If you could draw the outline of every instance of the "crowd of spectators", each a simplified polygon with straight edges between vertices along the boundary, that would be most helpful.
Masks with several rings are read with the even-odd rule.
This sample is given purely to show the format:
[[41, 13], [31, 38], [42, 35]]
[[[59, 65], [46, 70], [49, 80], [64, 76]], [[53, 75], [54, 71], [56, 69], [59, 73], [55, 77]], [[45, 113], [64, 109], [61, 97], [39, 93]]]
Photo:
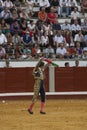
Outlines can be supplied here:
[[[37, 59], [42, 56], [47, 58], [58, 59], [71, 59], [76, 58], [87, 59], [87, 19], [84, 15], [83, 21], [84, 22], [82, 22], [80, 14], [82, 12], [79, 12], [78, 5], [75, 0], [39, 0], [39, 2], [36, 0], [28, 0], [24, 1], [20, 0], [0, 0], [0, 59], [23, 60], [28, 60]], [[69, 21], [65, 19], [65, 22], [61, 24], [58, 19], [65, 17], [63, 18], [68, 18], [71, 20]], [[35, 10], [35, 7], [39, 7], [39, 11]], [[33, 19], [34, 16], [36, 16], [36, 20]]]

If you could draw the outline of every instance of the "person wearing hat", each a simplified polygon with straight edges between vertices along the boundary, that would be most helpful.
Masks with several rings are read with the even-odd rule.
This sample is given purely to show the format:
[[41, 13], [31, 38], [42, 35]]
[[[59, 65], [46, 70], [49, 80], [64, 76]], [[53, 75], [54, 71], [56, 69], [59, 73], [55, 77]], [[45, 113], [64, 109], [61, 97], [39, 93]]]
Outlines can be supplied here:
[[30, 105], [28, 109], [28, 112], [31, 114], [33, 114], [33, 110], [32, 110], [34, 105], [37, 100], [39, 94], [40, 92], [41, 98], [41, 107], [40, 114], [46, 114], [44, 111], [45, 99], [45, 95], [44, 80], [44, 76], [45, 78], [44, 73], [45, 70], [48, 66], [48, 64], [46, 64], [41, 60], [43, 59], [40, 59], [33, 71], [34, 78], [35, 80], [34, 89], [34, 93], [31, 104]]

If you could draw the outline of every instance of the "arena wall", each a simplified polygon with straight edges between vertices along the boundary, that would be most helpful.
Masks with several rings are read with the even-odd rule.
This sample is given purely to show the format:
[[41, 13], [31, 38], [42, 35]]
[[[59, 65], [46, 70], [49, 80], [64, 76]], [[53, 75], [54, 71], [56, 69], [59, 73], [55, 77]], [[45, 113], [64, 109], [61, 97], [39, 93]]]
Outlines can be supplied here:
[[[62, 67], [56, 68], [52, 66], [51, 68], [50, 66], [48, 70], [47, 68], [45, 82], [45, 87], [47, 98], [86, 98], [87, 96], [87, 67], [72, 67], [68, 68]], [[23, 67], [19, 68], [0, 68], [0, 99], [27, 99], [32, 98], [33, 93], [33, 89], [34, 81], [32, 73], [33, 67]]]

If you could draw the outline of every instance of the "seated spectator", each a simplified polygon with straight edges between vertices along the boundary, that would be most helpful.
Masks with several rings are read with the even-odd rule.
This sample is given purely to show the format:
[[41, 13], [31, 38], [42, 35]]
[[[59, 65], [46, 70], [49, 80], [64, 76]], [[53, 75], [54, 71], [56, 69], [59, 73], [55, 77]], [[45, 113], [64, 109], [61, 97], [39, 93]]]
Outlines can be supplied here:
[[28, 20], [29, 19], [29, 15], [26, 11], [26, 9], [20, 9], [19, 13], [17, 14], [19, 14], [19, 18], [22, 18]]
[[5, 34], [2, 33], [2, 30], [0, 30], [0, 45], [4, 46], [5, 47], [7, 43], [7, 39], [5, 35]]
[[43, 49], [43, 53], [44, 57], [49, 58], [54, 58], [55, 52], [54, 53], [54, 48], [52, 48], [52, 47], [49, 43], [47, 47], [48, 48]]
[[13, 5], [12, 1], [8, 0], [5, 0], [3, 4], [3, 6], [8, 8], [9, 10], [12, 9]]
[[74, 22], [74, 20], [77, 20], [79, 25], [81, 25], [81, 21], [79, 11], [78, 12], [77, 7], [74, 8], [74, 11], [71, 12], [71, 24], [75, 23]]
[[60, 8], [59, 1], [57, 0], [51, 0], [51, 5], [54, 9], [54, 12], [58, 14], [59, 17], [60, 14]]
[[16, 9], [14, 9], [10, 12], [13, 12], [11, 13], [12, 17], [12, 22], [13, 22], [19, 18], [18, 14]]
[[82, 58], [82, 52], [83, 52], [82, 48], [80, 44], [80, 42], [76, 42], [76, 48], [75, 46], [76, 54], [77, 59], [78, 58]]
[[75, 33], [74, 42], [79, 42], [81, 46], [81, 47], [85, 47], [86, 46], [84, 41], [84, 37], [81, 31], [79, 31], [76, 35]]
[[15, 32], [19, 32], [17, 33], [20, 34], [20, 26], [17, 20], [16, 20], [11, 24], [10, 28], [12, 36], [13, 34], [14, 36]]
[[28, 7], [29, 11], [29, 15], [32, 16], [33, 14], [33, 12], [34, 2], [35, 4], [34, 0], [26, 0], [26, 6]]
[[73, 41], [73, 39], [70, 31], [68, 30], [66, 30], [65, 35], [64, 35], [66, 43], [69, 47], [73, 44], [74, 44]]
[[44, 7], [46, 12], [49, 13], [50, 7], [50, 5], [49, 0], [39, 0], [39, 5], [40, 7]]
[[58, 45], [62, 43], [66, 44], [65, 41], [65, 39], [63, 35], [62, 36], [62, 31], [57, 31], [55, 35], [54, 36], [53, 41], [54, 39], [54, 46], [56, 47], [60, 46]]
[[65, 62], [64, 66], [66, 67], [70, 67], [69, 62]]
[[12, 41], [14, 48], [18, 45], [22, 45], [22, 40], [20, 36], [19, 34], [18, 36], [18, 32], [14, 32], [16, 33], [12, 36]]
[[7, 23], [6, 22], [4, 19], [5, 18], [1, 19], [0, 23], [1, 25], [2, 33], [5, 34], [9, 32], [10, 32], [10, 25]]
[[28, 28], [30, 32], [31, 36], [33, 34], [35, 34], [36, 30], [35, 26], [36, 28], [36, 26], [33, 20], [30, 20], [30, 23], [28, 24]]
[[57, 47], [56, 52], [56, 58], [63, 59], [68, 58], [69, 57], [69, 53], [68, 53], [66, 48], [64, 47], [64, 43], [61, 43], [59, 47]]
[[85, 15], [85, 10], [87, 10], [87, 0], [82, 0], [81, 6], [83, 15]]
[[14, 2], [13, 0], [13, 3], [17, 10], [21, 8], [21, 2], [19, 0], [15, 0]]
[[74, 24], [71, 25], [72, 36], [74, 39], [75, 34], [77, 34], [80, 30], [81, 32], [81, 26], [79, 25], [77, 19], [76, 21], [75, 19]]
[[40, 47], [43, 47], [41, 48], [46, 47], [47, 47], [47, 46], [49, 43], [49, 38], [47, 34], [45, 33], [47, 32], [43, 32], [42, 36], [41, 37]]
[[9, 24], [13, 21], [11, 21], [12, 17], [11, 12], [6, 6], [4, 9], [0, 14], [0, 18], [4, 18], [7, 24], [8, 22]]
[[0, 59], [5, 59], [6, 54], [5, 47], [4, 49], [0, 43]]
[[69, 20], [65, 20], [65, 22], [61, 25], [61, 29], [65, 31], [67, 30], [71, 30], [71, 27], [68, 21]]
[[32, 46], [32, 35], [31, 37], [28, 31], [26, 31], [26, 32], [22, 37], [22, 41], [24, 46], [27, 47], [27, 46], [31, 48], [32, 48], [33, 44]]
[[56, 31], [61, 30], [61, 26], [57, 19], [56, 19], [52, 25], [52, 29], [54, 33], [55, 31], [56, 29]]
[[87, 34], [87, 18], [84, 18], [84, 20], [81, 26], [81, 28], [83, 35]]
[[3, 5], [3, 0], [0, 0], [0, 14], [4, 8]]
[[50, 11], [47, 16], [47, 22], [52, 23], [54, 23], [57, 18], [56, 14], [55, 14], [53, 6], [52, 8], [51, 6]]
[[15, 51], [15, 58], [18, 59], [23, 59], [22, 56], [24, 55], [23, 51], [23, 47], [21, 45], [17, 45]]
[[82, 58], [83, 60], [87, 60], [87, 47], [84, 47], [83, 49]]
[[10, 32], [8, 32], [7, 34], [6, 32], [7, 44], [7, 45], [10, 44], [12, 46], [13, 45], [12, 36]]
[[6, 58], [9, 59], [14, 59], [15, 58], [14, 54], [14, 50], [12, 46], [13, 45], [8, 44], [6, 47]]
[[66, 17], [68, 17], [70, 13], [70, 1], [68, 0], [61, 0], [60, 3], [60, 16], [64, 16], [62, 14], [65, 12]]
[[38, 19], [42, 21], [42, 22], [46, 22], [47, 18], [47, 14], [44, 7], [41, 7], [39, 12], [38, 13]]
[[34, 44], [33, 48], [32, 49], [32, 57], [35, 59], [39, 58], [40, 54], [41, 54], [41, 50], [38, 44]]
[[46, 23], [43, 24], [43, 32], [44, 30], [49, 37], [49, 34], [52, 30], [51, 25], [46, 22]]
[[20, 33], [22, 37], [26, 32], [28, 27], [27, 22], [27, 20], [23, 18], [22, 20], [21, 18], [20, 27]]
[[70, 0], [70, 4], [71, 8], [70, 6], [71, 10], [70, 8], [71, 12], [74, 11], [74, 8], [77, 7], [77, 2], [74, 0]]

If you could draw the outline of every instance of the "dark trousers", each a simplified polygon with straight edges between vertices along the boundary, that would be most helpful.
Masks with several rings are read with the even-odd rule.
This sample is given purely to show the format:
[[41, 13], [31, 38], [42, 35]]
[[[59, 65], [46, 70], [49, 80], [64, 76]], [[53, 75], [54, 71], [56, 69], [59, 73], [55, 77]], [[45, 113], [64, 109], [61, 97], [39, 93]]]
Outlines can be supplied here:
[[45, 91], [44, 86], [44, 82], [45, 81], [41, 80], [40, 87], [40, 92], [39, 90], [41, 97], [41, 101], [44, 102], [45, 102]]

